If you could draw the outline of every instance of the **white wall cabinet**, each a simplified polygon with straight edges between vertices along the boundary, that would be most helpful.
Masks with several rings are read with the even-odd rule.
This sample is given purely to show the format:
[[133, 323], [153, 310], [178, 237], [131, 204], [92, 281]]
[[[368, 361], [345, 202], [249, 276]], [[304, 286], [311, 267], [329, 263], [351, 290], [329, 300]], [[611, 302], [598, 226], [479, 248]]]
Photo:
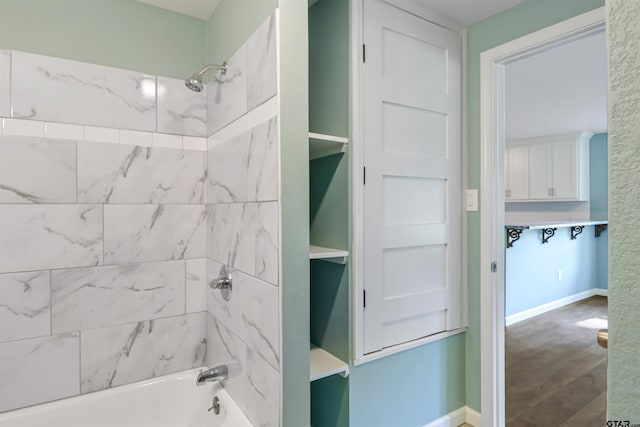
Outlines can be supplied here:
[[[589, 131], [573, 134], [547, 137], [527, 140], [512, 141], [505, 150], [505, 198], [506, 202], [525, 201], [589, 201], [589, 141], [592, 135]], [[524, 158], [528, 158], [528, 162], [524, 162]]]
[[505, 199], [508, 201], [525, 201], [529, 199], [529, 148], [525, 146], [508, 147], [505, 152]]

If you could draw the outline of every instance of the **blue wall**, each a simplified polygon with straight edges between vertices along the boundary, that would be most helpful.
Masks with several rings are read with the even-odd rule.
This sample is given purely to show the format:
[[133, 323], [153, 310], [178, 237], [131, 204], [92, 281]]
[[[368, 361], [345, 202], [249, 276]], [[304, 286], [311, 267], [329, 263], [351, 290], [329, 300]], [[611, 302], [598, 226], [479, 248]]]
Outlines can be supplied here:
[[[608, 219], [608, 135], [604, 133], [593, 136], [590, 142], [590, 176], [591, 218], [596, 219]], [[596, 287], [604, 289], [608, 289], [608, 232], [606, 230], [596, 241]]]
[[[586, 227], [576, 240], [570, 240], [570, 227], [558, 228], [555, 236], [551, 238], [547, 244], [541, 244], [541, 230], [525, 230], [513, 247], [506, 250], [506, 288], [505, 315], [507, 316], [585, 291], [596, 288], [607, 289], [607, 249], [608, 241], [606, 232], [597, 239], [594, 235], [594, 226]], [[590, 210], [592, 219], [607, 219], [607, 134], [599, 134], [592, 137], [590, 144]], [[558, 281], [558, 271], [562, 271], [562, 280]]]
[[465, 405], [465, 366], [464, 352], [465, 342], [464, 333], [454, 336], [352, 368], [349, 378], [350, 386], [350, 427], [421, 427], [436, 419]]

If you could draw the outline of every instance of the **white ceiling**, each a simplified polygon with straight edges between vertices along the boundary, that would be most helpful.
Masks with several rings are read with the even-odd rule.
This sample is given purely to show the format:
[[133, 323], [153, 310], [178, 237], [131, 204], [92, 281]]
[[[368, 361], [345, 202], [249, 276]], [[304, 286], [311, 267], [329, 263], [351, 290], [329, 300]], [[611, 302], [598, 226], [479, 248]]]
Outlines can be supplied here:
[[[494, 15], [502, 11], [522, 3], [525, 0], [413, 0], [417, 3], [431, 10], [435, 13], [459, 24], [462, 28], [472, 24]], [[221, 0], [137, 0], [144, 3], [202, 19], [206, 21]], [[319, 0], [310, 0], [310, 5], [314, 3]]]
[[219, 4], [220, 0], [137, 0], [143, 3], [169, 10], [183, 14], [206, 20], [210, 17], [213, 11]]
[[520, 4], [526, 0], [413, 0], [431, 10], [435, 13], [457, 23], [462, 27], [465, 27], [483, 20], [505, 10]]
[[566, 133], [584, 130], [600, 133], [607, 131], [607, 70], [606, 39], [603, 31], [506, 65], [505, 115], [507, 140]]

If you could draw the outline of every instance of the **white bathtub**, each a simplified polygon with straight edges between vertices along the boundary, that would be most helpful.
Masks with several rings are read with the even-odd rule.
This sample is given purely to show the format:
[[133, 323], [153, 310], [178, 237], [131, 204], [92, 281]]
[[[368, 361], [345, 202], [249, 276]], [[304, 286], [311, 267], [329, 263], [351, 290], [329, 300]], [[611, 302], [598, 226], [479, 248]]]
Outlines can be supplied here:
[[[196, 387], [196, 378], [201, 369], [194, 369], [128, 385], [0, 414], [0, 427], [254, 427], [223, 388], [217, 383], [209, 383], [204, 386]], [[219, 416], [207, 411], [215, 395], [220, 400], [220, 411]]]

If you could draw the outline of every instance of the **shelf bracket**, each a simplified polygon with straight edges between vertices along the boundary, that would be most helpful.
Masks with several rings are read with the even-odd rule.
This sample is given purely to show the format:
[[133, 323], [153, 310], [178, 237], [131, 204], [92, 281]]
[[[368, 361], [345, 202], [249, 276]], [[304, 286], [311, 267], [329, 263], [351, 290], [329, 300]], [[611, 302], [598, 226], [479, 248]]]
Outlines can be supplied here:
[[524, 229], [520, 227], [511, 227], [507, 228], [507, 248], [511, 248], [516, 241], [520, 239], [521, 234], [523, 233]]
[[548, 243], [549, 239], [554, 236], [557, 229], [555, 228], [543, 228], [542, 231], [542, 244], [544, 244]]
[[584, 226], [572, 226], [571, 229], [571, 240], [573, 240], [577, 239], [577, 236], [583, 232], [584, 228]]
[[594, 226], [594, 235], [596, 238], [601, 236], [602, 233], [606, 230], [608, 225], [606, 224], [598, 224]]

